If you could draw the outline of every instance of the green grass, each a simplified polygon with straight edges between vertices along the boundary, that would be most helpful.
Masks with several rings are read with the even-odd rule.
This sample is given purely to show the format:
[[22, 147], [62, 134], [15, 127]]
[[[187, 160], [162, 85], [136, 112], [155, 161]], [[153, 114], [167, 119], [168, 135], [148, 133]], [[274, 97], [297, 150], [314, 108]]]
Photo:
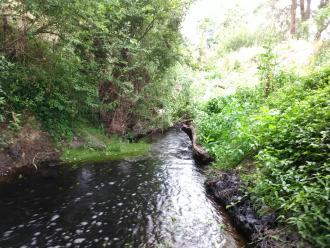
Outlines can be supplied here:
[[65, 163], [73, 165], [80, 165], [86, 163], [101, 162], [111, 160], [120, 160], [129, 157], [135, 157], [140, 156], [145, 154], [149, 151], [150, 145], [146, 143], [142, 142], [135, 143], [131, 143], [118, 137], [108, 137], [101, 128], [96, 128], [81, 124], [76, 131], [76, 135], [84, 141], [81, 147], [74, 148], [69, 146], [62, 149], [62, 153], [61, 160]]
[[[72, 148], [65, 150], [62, 156], [61, 155], [61, 160], [69, 164], [78, 165], [86, 163], [95, 162], [100, 162], [110, 160], [120, 160], [129, 157], [135, 157], [143, 155], [148, 152], [150, 145], [145, 143], [115, 143], [117, 144], [112, 144], [108, 146], [106, 150], [95, 150], [91, 148]], [[113, 149], [109, 149], [110, 146]]]

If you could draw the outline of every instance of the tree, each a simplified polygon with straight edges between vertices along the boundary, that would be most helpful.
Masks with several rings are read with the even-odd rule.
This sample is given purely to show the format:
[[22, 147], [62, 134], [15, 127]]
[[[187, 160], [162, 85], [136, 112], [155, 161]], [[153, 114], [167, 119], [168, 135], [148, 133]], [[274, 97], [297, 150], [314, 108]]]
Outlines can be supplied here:
[[301, 17], [302, 21], [304, 21], [306, 17], [305, 12], [305, 0], [300, 0], [300, 9]]
[[323, 32], [324, 31], [327, 29], [330, 24], [330, 9], [329, 0], [321, 0], [319, 7], [319, 8], [316, 14], [315, 19], [317, 26], [317, 31], [315, 35], [314, 40], [320, 40]]
[[296, 14], [297, 4], [297, 0], [292, 0], [291, 5], [291, 14], [290, 29], [290, 33], [291, 37], [294, 37], [295, 36], [297, 31], [296, 22]]
[[310, 18], [311, 6], [311, 0], [307, 0], [306, 4], [307, 2], [306, 9], [305, 7], [305, 0], [300, 0], [300, 9], [301, 17], [301, 21], [303, 21], [303, 22], [309, 19]]
[[307, 0], [307, 6], [305, 14], [305, 19], [308, 20], [310, 18], [311, 14], [311, 0]]
[[90, 114], [96, 119], [96, 112], [101, 113], [102, 119], [108, 131], [121, 134], [125, 131], [134, 110], [135, 103], [140, 96], [145, 85], [153, 81], [159, 81], [167, 70], [180, 58], [179, 48], [181, 40], [179, 28], [184, 12], [191, 0], [134, 0], [116, 1], [100, 0], [96, 1], [82, 0], [69, 1], [65, 0], [54, 0], [50, 1], [38, 0], [2, 0], [0, 6], [1, 13], [0, 24], [0, 56], [4, 56], [6, 60], [13, 64], [11, 75], [0, 82], [9, 103], [20, 111], [26, 110], [36, 113], [49, 129], [62, 131], [79, 116]]

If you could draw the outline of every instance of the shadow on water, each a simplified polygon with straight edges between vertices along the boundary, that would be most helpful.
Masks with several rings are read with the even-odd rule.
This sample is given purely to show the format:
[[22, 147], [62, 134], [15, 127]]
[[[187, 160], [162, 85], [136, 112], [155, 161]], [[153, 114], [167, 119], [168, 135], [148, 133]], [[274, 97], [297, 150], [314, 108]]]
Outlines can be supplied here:
[[192, 156], [189, 138], [183, 132], [172, 130], [155, 140], [150, 154], [141, 158], [98, 164], [86, 165], [76, 170], [65, 168], [61, 169], [56, 178], [51, 179], [39, 178], [32, 178], [18, 184], [8, 185], [0, 189], [0, 247], [158, 247], [185, 247], [189, 248], [234, 247], [243, 247], [243, 243], [236, 234], [213, 202], [207, 197], [204, 187], [204, 178], [196, 166]]

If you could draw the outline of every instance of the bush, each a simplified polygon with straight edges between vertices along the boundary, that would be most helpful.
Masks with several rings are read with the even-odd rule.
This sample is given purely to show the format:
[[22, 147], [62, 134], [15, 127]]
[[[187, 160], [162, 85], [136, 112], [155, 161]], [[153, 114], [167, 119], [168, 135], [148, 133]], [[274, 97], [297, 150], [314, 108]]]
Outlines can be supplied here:
[[259, 162], [258, 171], [254, 185], [251, 189], [257, 203], [267, 205], [283, 214], [283, 218], [288, 218], [289, 222], [297, 227], [303, 237], [324, 248], [330, 241], [330, 213], [328, 207], [330, 196], [330, 151], [329, 147], [330, 121], [330, 102], [329, 97], [330, 91], [329, 80], [330, 70], [328, 69], [307, 77], [292, 85], [285, 87], [268, 99], [266, 106], [262, 108], [256, 119], [258, 123], [254, 130], [260, 150], [257, 156]]
[[240, 90], [235, 95], [213, 99], [210, 101], [203, 107], [201, 116], [197, 122], [199, 137], [199, 141], [205, 146], [208, 151], [217, 161], [217, 166], [224, 168], [231, 168], [235, 166], [253, 150], [254, 145], [253, 136], [250, 130], [252, 124], [250, 116], [254, 113], [260, 101], [259, 92], [255, 90]]
[[243, 47], [250, 47], [254, 45], [255, 43], [256, 37], [255, 39], [255, 34], [251, 32], [244, 30], [240, 30], [242, 31], [236, 32], [226, 38], [223, 44], [223, 49], [225, 52], [229, 52], [236, 51]]
[[34, 113], [38, 117], [42, 123], [44, 128], [50, 132], [56, 138], [67, 137], [71, 135], [71, 125], [77, 117], [81, 116], [93, 101], [97, 101], [96, 90], [89, 90], [93, 86], [88, 86], [89, 80], [80, 73], [80, 67], [79, 63], [74, 56], [66, 55], [61, 53], [57, 54], [47, 54], [47, 50], [44, 50], [47, 63], [41, 64], [37, 63], [27, 65], [7, 62], [3, 57], [1, 61], [3, 74], [1, 72], [0, 82], [2, 86], [2, 95], [7, 107], [7, 111], [22, 112], [26, 111]]
[[266, 98], [263, 93], [263, 89], [256, 91], [247, 90], [238, 92], [231, 96], [214, 99], [208, 102], [203, 108], [198, 123], [199, 137], [200, 141], [217, 161], [216, 165], [222, 168], [235, 167], [243, 158], [256, 153], [257, 167], [256, 173], [247, 177], [250, 183], [250, 194], [258, 209], [267, 205], [269, 210], [278, 212], [280, 216], [279, 221], [290, 224], [298, 230], [302, 237], [319, 247], [326, 247], [330, 240], [330, 211], [328, 207], [330, 198], [330, 97], [330, 67], [315, 72], [305, 77], [298, 77], [290, 73], [278, 72], [273, 78], [272, 84], [276, 86], [277, 90], [269, 91], [270, 95]]

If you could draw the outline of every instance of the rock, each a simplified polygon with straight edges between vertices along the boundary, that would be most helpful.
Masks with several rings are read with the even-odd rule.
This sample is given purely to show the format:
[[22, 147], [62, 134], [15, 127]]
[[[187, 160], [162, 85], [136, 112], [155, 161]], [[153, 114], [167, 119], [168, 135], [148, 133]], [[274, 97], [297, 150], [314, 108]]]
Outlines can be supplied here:
[[15, 144], [8, 148], [8, 155], [13, 159], [16, 161], [21, 160], [23, 156], [23, 152], [20, 144], [18, 143]]
[[[277, 221], [277, 216], [275, 212], [261, 216], [253, 206], [251, 199], [245, 193], [244, 185], [241, 183], [239, 175], [234, 172], [223, 172], [217, 173], [217, 177], [206, 183], [206, 187], [209, 193], [221, 204], [227, 207], [227, 211], [237, 229], [246, 237], [249, 242], [249, 247], [265, 248], [284, 247], [293, 248], [298, 247], [311, 248], [311, 246], [301, 238], [295, 230], [290, 230], [290, 226], [277, 226], [276, 219]], [[266, 206], [262, 206], [262, 210], [270, 211]], [[274, 236], [278, 237], [275, 240]]]

